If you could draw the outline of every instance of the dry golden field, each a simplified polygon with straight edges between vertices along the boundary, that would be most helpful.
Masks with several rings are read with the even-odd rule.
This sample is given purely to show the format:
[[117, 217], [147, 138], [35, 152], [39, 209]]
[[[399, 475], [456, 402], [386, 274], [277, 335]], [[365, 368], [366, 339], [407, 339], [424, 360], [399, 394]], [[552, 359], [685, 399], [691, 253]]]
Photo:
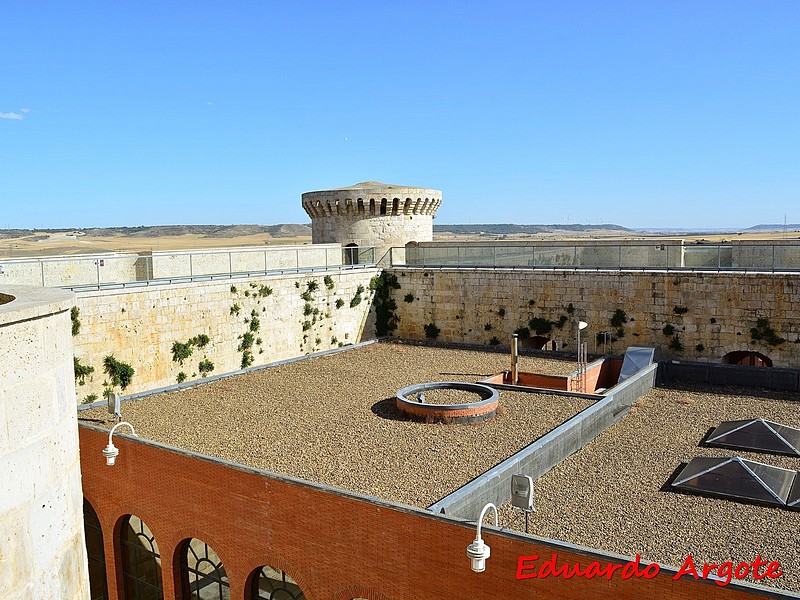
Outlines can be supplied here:
[[[111, 252], [131, 252], [200, 249], [228, 247], [276, 245], [299, 245], [311, 243], [310, 227], [290, 226], [300, 230], [301, 235], [261, 233], [238, 235], [239, 226], [232, 226], [229, 235], [219, 231], [211, 235], [200, 233], [190, 233], [163, 235], [129, 233], [101, 234], [92, 229], [86, 233], [29, 231], [17, 236], [5, 236], [0, 231], [0, 258], [51, 256]], [[669, 238], [673, 239], [680, 238], [689, 242], [700, 240], [711, 242], [738, 240], [753, 240], [800, 239], [800, 231], [744, 233], [725, 233], [698, 235], [662, 235], [610, 230], [593, 230], [589, 232], [560, 231], [532, 234], [489, 235], [438, 233], [434, 235], [434, 241], [455, 243], [475, 241], [490, 241], [507, 242], [532, 240], [563, 241], [601, 239], [606, 240], [625, 240]]]

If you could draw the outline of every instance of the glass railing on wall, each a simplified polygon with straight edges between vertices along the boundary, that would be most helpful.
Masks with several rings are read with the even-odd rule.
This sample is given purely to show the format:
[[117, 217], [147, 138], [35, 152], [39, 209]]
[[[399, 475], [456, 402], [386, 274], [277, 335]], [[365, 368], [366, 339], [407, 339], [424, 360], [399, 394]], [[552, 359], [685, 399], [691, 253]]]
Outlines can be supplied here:
[[214, 276], [233, 276], [251, 273], [276, 272], [307, 269], [348, 268], [374, 265], [376, 256], [375, 247], [343, 248], [337, 245], [310, 245], [301, 247], [248, 248], [225, 250], [158, 252], [158, 253], [90, 255], [32, 259], [0, 258], [0, 284], [26, 285], [56, 287], [100, 286], [164, 280], [200, 278]]
[[579, 244], [558, 243], [546, 244], [445, 244], [415, 245], [391, 248], [391, 266], [486, 268], [599, 269], [625, 270], [738, 270], [776, 272], [783, 271], [800, 271], [800, 243], [767, 244], [737, 243], [715, 244], [682, 244], [673, 241], [669, 243]]

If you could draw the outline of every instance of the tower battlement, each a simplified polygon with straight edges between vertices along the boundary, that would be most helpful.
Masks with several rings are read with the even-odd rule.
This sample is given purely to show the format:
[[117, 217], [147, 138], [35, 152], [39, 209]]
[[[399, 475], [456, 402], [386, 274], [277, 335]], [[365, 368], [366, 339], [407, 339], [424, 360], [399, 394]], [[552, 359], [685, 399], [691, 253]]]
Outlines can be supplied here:
[[375, 246], [379, 258], [393, 246], [404, 246], [410, 242], [432, 241], [432, 221], [442, 202], [442, 192], [434, 189], [386, 184], [379, 182], [369, 181], [342, 188], [309, 192], [302, 194], [302, 206], [312, 220], [312, 243], [340, 243], [346, 246]]

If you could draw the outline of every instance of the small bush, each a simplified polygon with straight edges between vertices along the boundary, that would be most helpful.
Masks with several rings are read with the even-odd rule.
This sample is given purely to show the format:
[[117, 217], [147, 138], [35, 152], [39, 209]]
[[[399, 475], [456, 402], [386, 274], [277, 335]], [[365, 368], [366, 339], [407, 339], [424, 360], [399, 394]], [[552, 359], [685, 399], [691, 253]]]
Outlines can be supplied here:
[[343, 299], [339, 298], [338, 298], [335, 303], [336, 308], [339, 309], [343, 307], [345, 303]]
[[499, 317], [504, 317], [506, 313], [506, 311], [504, 307], [500, 307], [497, 312]]
[[183, 365], [184, 360], [190, 357], [193, 352], [191, 341], [186, 343], [177, 342], [174, 342], [171, 350], [172, 352], [172, 358], [173, 362], [177, 362], [181, 365]]
[[498, 337], [495, 336], [490, 339], [489, 344], [490, 345], [494, 346], [495, 345], [499, 345], [500, 343], [500, 341]]
[[670, 324], [666, 324], [663, 328], [662, 331], [665, 336], [670, 336], [674, 334], [675, 330], [674, 326]]
[[682, 315], [688, 312], [689, 309], [687, 307], [679, 305], [676, 305], [673, 309], [673, 313], [677, 315]]
[[252, 332], [256, 332], [259, 330], [260, 326], [260, 321], [257, 316], [253, 316], [251, 319], [249, 326], [249, 330]]
[[249, 350], [252, 346], [254, 342], [254, 337], [252, 333], [248, 331], [243, 334], [239, 345], [237, 349], [241, 352], [244, 351]]
[[87, 365], [83, 365], [77, 357], [74, 357], [74, 376], [79, 385], [85, 385], [85, 377], [92, 374], [95, 370], [93, 366]]
[[97, 394], [91, 393], [93, 394], [89, 394], [83, 399], [82, 403], [85, 404], [90, 404], [98, 400], [98, 398]]
[[672, 339], [669, 345], [669, 348], [676, 351], [682, 351], [684, 348], [679, 336], [675, 335]]
[[304, 310], [303, 313], [306, 317], [307, 316], [312, 314], [314, 309], [312, 305], [310, 303], [306, 302], [304, 306]]
[[230, 313], [232, 316], [234, 315], [238, 316], [241, 309], [241, 307], [237, 304], [233, 304], [230, 309]]
[[79, 334], [81, 323], [79, 319], [79, 308], [76, 306], [74, 306], [70, 309], [71, 327], [72, 336], [75, 336]]
[[256, 345], [262, 345], [263, 341], [261, 337], [257, 337], [255, 341]]
[[258, 291], [258, 295], [261, 297], [265, 297], [270, 296], [273, 292], [272, 288], [266, 285], [263, 285], [259, 287]]
[[315, 344], [317, 345], [321, 345], [322, 341], [323, 340], [319, 337], [318, 336], [315, 340]]
[[565, 315], [561, 315], [558, 321], [554, 323], [555, 327], [559, 328], [557, 329], [562, 329], [568, 320], [568, 317]]
[[198, 367], [199, 372], [205, 377], [209, 373], [213, 371], [215, 367], [213, 362], [206, 358], [199, 362]]
[[616, 309], [609, 321], [612, 326], [616, 328], [620, 328], [629, 321], [624, 310], [620, 309]]
[[534, 332], [538, 335], [545, 335], [549, 334], [552, 330], [552, 322], [547, 319], [536, 317], [530, 319], [529, 324], [530, 330]]
[[315, 280], [311, 280], [307, 282], [307, 289], [309, 292], [313, 292], [317, 290], [318, 288], [318, 282]]
[[569, 303], [566, 309], [566, 312], [571, 315], [574, 313], [574, 307], [572, 303]]
[[520, 339], [526, 339], [530, 337], [530, 329], [527, 327], [520, 327], [513, 332], [518, 335]]
[[438, 337], [440, 333], [440, 329], [433, 323], [429, 323], [424, 326], [425, 336], [429, 339], [434, 339]]
[[135, 371], [129, 364], [120, 362], [115, 359], [113, 355], [109, 355], [104, 358], [104, 371], [111, 379], [111, 386], [119, 386], [124, 390], [130, 384], [135, 373]]
[[404, 297], [404, 301], [407, 303], [411, 303], [413, 302], [415, 298], [413, 293], [407, 293]]
[[337, 337], [333, 336], [331, 339], [331, 344], [332, 346], [338, 344], [338, 342], [339, 342]]
[[192, 339], [188, 342], [200, 348], [204, 348], [210, 341], [209, 335], [204, 334], [199, 334]]
[[240, 369], [245, 369], [253, 364], [254, 360], [253, 354], [248, 349], [242, 353], [242, 357], [240, 365]]
[[484, 326], [484, 330], [486, 331], [490, 331], [494, 328], [493, 327], [491, 323], [486, 323]]
[[361, 303], [362, 298], [360, 294], [357, 294], [351, 299], [350, 303], [350, 307], [353, 308]]
[[311, 329], [312, 325], [312, 322], [305, 320], [302, 325], [302, 329], [303, 331], [307, 331]]
[[231, 285], [230, 288], [230, 292], [234, 294], [237, 293], [237, 287], [233, 285]]
[[330, 275], [326, 275], [323, 279], [325, 285], [328, 290], [330, 290], [334, 289], [334, 282], [331, 276]]
[[305, 290], [300, 296], [304, 301], [309, 302], [313, 301], [313, 296], [310, 291]]
[[185, 372], [179, 372], [176, 378], [177, 383], [182, 383], [187, 380], [187, 376]]

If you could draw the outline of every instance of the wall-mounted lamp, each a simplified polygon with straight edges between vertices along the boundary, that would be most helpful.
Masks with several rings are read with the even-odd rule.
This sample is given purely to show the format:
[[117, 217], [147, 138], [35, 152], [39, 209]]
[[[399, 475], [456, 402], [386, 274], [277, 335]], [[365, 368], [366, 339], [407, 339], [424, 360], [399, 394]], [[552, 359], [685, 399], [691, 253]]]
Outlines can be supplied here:
[[119, 449], [115, 447], [112, 441], [112, 436], [117, 428], [124, 425], [129, 427], [133, 436], [137, 435], [133, 427], [130, 423], [122, 421], [113, 426], [109, 433], [109, 441], [107, 446], [103, 449], [102, 454], [106, 459], [108, 466], [113, 466], [119, 453]]
[[471, 560], [471, 569], [475, 572], [483, 572], [485, 569], [485, 562], [490, 556], [490, 547], [484, 543], [481, 537], [481, 525], [487, 511], [490, 508], [494, 510], [495, 524], [496, 528], [498, 525], [498, 516], [497, 509], [493, 503], [487, 503], [481, 511], [477, 526], [476, 538], [467, 548], [467, 555]]

